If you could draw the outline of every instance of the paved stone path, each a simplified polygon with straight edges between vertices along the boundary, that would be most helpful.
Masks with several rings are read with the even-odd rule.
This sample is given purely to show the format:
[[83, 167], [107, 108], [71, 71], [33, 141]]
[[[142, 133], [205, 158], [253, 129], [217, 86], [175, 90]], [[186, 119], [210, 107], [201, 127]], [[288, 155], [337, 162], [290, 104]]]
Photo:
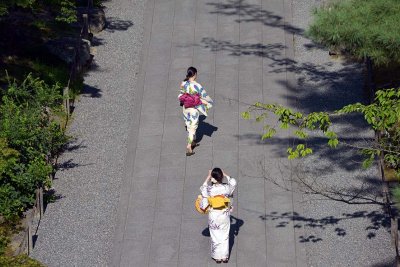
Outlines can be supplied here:
[[[326, 52], [312, 45], [302, 34], [309, 21], [312, 7], [321, 1], [316, 0], [121, 0], [106, 2], [109, 29], [97, 36], [98, 52], [95, 58], [98, 68], [85, 78], [85, 91], [76, 110], [70, 132], [78, 138], [72, 148], [61, 156], [63, 163], [54, 184], [61, 199], [49, 205], [40, 226], [33, 255], [49, 266], [215, 266], [210, 257], [207, 218], [195, 212], [193, 202], [209, 169], [218, 165], [238, 180], [232, 219], [231, 252], [230, 266], [391, 266], [392, 253], [385, 215], [376, 206], [336, 203], [288, 191], [271, 183], [270, 179], [291, 177], [300, 168], [287, 162], [285, 151], [292, 140], [282, 133], [267, 143], [259, 142], [263, 124], [243, 120], [239, 114], [256, 101], [281, 103], [304, 111], [323, 108], [329, 110], [359, 99], [362, 80], [359, 66], [331, 61]], [[375, 171], [360, 172], [353, 150], [320, 150], [304, 161], [304, 174], [320, 178], [324, 185], [357, 188], [366, 180], [369, 191], [378, 189]], [[177, 98], [180, 83], [190, 65], [199, 69], [199, 81], [216, 102], [207, 119], [201, 123], [198, 132], [201, 143], [194, 156], [185, 157], [186, 132]], [[339, 126], [350, 139], [368, 138], [370, 133], [359, 134], [364, 128], [352, 120]], [[139, 63], [142, 29], [144, 33], [142, 54]], [[142, 26], [143, 6], [145, 1], [144, 30]]]
[[[229, 266], [305, 266], [305, 251], [302, 243], [295, 242], [302, 229], [294, 228], [291, 221], [286, 228], [276, 228], [275, 222], [263, 220], [263, 215], [278, 210], [293, 211], [298, 209], [293, 193], [274, 187], [264, 179], [265, 168], [271, 173], [281, 173], [276, 162], [285, 158], [276, 156], [275, 150], [283, 150], [286, 144], [259, 146], [259, 137], [263, 125], [241, 119], [240, 113], [250, 104], [260, 100], [271, 101], [286, 104], [287, 86], [293, 79], [292, 74], [285, 70], [285, 64], [274, 64], [273, 55], [260, 57], [259, 53], [269, 54], [275, 49], [288, 58], [293, 57], [293, 49], [291, 29], [286, 29], [285, 24], [291, 22], [291, 1], [253, 0], [240, 1], [150, 0], [147, 4], [142, 69], [138, 92], [134, 105], [134, 124], [130, 138], [126, 175], [122, 188], [112, 266], [202, 266], [213, 265], [210, 255], [207, 231], [207, 218], [194, 212], [193, 202], [209, 169], [217, 165], [238, 179], [239, 186], [236, 193], [233, 227], [238, 233], [234, 238]], [[180, 107], [177, 101], [178, 88], [187, 68], [192, 65], [199, 69], [198, 79], [215, 101], [215, 106], [207, 119], [200, 124], [198, 136], [202, 140], [193, 157], [185, 157], [186, 135]], [[241, 21], [240, 3], [251, 6], [266, 22], [261, 24], [256, 15], [251, 19]], [[254, 51], [243, 57], [242, 47], [249, 47]], [[230, 11], [224, 4], [232, 4]]]

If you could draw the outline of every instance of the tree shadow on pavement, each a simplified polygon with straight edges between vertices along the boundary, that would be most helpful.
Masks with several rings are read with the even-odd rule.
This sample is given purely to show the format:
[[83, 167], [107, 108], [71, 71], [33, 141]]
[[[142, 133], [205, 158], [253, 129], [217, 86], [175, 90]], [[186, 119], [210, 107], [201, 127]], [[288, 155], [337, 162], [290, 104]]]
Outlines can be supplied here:
[[113, 17], [108, 17], [107, 20], [106, 24], [105, 31], [111, 32], [120, 31], [125, 31], [127, 30], [135, 24], [132, 21], [128, 20], [123, 20]]
[[92, 40], [91, 41], [91, 46], [93, 47], [97, 47], [105, 44], [104, 39], [102, 38], [97, 37], [99, 36], [93, 36]]
[[[84, 164], [80, 164], [73, 162], [73, 159], [70, 159], [58, 164], [57, 163], [56, 170], [59, 171], [63, 171], [71, 169], [78, 167], [93, 165], [95, 163]], [[55, 176], [54, 179], [57, 179]]]
[[[285, 52], [286, 46], [280, 43], [267, 44], [259, 43], [249, 43], [241, 44], [207, 37], [202, 39], [200, 45], [213, 52], [224, 51], [229, 53], [227, 54], [234, 57], [257, 56], [265, 59], [270, 70], [266, 73], [276, 74], [289, 72], [300, 76], [294, 84], [289, 83], [285, 77], [275, 79], [275, 84], [272, 83], [270, 89], [285, 87], [290, 92], [282, 96], [288, 99], [288, 104], [303, 112], [312, 112], [318, 110], [330, 111], [331, 112], [355, 101], [360, 101], [360, 96], [364, 94], [362, 90], [363, 80], [360, 80], [360, 65], [343, 61], [341, 69], [333, 68], [333, 62], [321, 64], [317, 64], [309, 62], [299, 62], [285, 56]], [[324, 90], [319, 90], [319, 88], [327, 88]], [[306, 85], [307, 90], [303, 90]]]
[[[347, 235], [346, 229], [340, 227], [340, 223], [343, 221], [361, 219], [366, 219], [368, 222], [365, 228], [367, 238], [371, 239], [375, 237], [378, 230], [383, 228], [389, 231], [390, 227], [390, 218], [382, 210], [376, 211], [358, 211], [351, 213], [343, 213], [340, 217], [332, 216], [328, 216], [320, 218], [315, 218], [303, 216], [295, 212], [273, 212], [259, 216], [260, 219], [264, 221], [272, 221], [276, 223], [275, 228], [282, 228], [289, 227], [292, 223], [294, 228], [316, 228], [325, 230], [326, 229], [331, 228], [336, 235], [342, 237]], [[303, 243], [308, 242], [316, 243], [324, 240], [322, 238], [314, 235], [299, 237], [299, 242]]]
[[81, 94], [84, 97], [99, 98], [103, 95], [101, 93], [102, 90], [93, 86], [86, 84], [84, 84], [83, 87]]
[[396, 261], [396, 259], [392, 259], [394, 260], [388, 260], [390, 261], [383, 262], [376, 264], [371, 265], [370, 267], [393, 267], [397, 266]]
[[266, 26], [283, 29], [287, 32], [298, 35], [304, 35], [304, 30], [295, 26], [288, 24], [283, 17], [275, 14], [274, 12], [262, 9], [260, 5], [250, 4], [243, 0], [229, 0], [221, 3], [210, 2], [206, 3], [215, 9], [209, 13], [228, 16], [238, 16], [238, 18], [234, 21], [238, 23], [249, 22], [256, 22]]
[[[273, 152], [274, 158], [279, 159], [285, 159], [286, 161], [288, 155], [286, 150], [289, 147], [295, 146], [300, 143], [306, 143], [307, 147], [313, 149], [313, 155], [319, 160], [323, 158], [328, 163], [324, 165], [323, 171], [327, 172], [331, 172], [335, 170], [344, 170], [350, 172], [362, 168], [362, 161], [364, 160], [364, 156], [359, 151], [354, 148], [339, 144], [337, 148], [330, 148], [327, 143], [327, 139], [320, 137], [311, 137], [306, 141], [294, 138], [275, 137], [265, 140], [261, 140], [261, 134], [243, 134], [234, 136], [240, 140], [238, 141], [245, 140], [248, 145], [259, 145], [266, 146], [269, 152]], [[360, 137], [349, 137], [347, 138], [341, 138], [340, 141], [353, 145], [364, 145], [374, 140]]]
[[[69, 159], [64, 161], [60, 163], [56, 163], [54, 176], [53, 179], [57, 179], [56, 174], [59, 171], [63, 171], [67, 170], [81, 166], [85, 166], [92, 165], [91, 163], [89, 164], [80, 164], [73, 162], [73, 157]], [[88, 147], [82, 143], [84, 143], [85, 142], [81, 141], [77, 144], [78, 139], [74, 138], [67, 143], [63, 149], [64, 154], [65, 156], [65, 152], [71, 153], [78, 150], [82, 150], [83, 149]]]
[[81, 141], [78, 144], [77, 141], [79, 141], [75, 138], [74, 138], [68, 142], [65, 147], [64, 150], [70, 152], [84, 148], [87, 148], [87, 146], [83, 144], [85, 142]]

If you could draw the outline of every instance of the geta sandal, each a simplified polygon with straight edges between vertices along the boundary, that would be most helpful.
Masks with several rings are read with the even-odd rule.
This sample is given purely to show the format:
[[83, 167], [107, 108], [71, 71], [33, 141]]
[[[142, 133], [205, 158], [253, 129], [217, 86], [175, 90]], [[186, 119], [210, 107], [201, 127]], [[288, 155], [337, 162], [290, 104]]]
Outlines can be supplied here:
[[187, 148], [186, 151], [186, 156], [190, 156], [195, 154], [195, 152], [194, 151]]

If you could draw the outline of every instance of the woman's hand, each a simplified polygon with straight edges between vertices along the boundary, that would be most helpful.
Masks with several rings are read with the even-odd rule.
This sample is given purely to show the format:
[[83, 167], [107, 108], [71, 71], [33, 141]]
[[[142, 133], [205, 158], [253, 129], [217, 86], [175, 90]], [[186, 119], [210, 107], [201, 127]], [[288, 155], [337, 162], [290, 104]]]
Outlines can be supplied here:
[[208, 182], [211, 178], [212, 177], [211, 174], [212, 170], [210, 170], [209, 169], [208, 174], [205, 180], [204, 184], [208, 183]]
[[223, 171], [225, 170], [222, 170], [223, 174], [223, 176], [226, 176], [224, 177], [228, 176], [230, 176]]

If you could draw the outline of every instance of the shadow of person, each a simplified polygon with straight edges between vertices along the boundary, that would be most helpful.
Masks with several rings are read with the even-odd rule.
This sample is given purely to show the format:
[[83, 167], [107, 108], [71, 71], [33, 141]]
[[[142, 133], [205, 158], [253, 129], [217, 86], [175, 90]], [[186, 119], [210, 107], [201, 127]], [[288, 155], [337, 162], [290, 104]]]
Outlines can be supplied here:
[[211, 137], [214, 132], [218, 130], [218, 127], [216, 127], [204, 121], [206, 117], [203, 115], [202, 114], [199, 118], [199, 124], [198, 128], [196, 132], [196, 142], [200, 142], [202, 139], [204, 135]]
[[202, 235], [206, 237], [210, 237], [209, 227], [207, 227], [202, 231]]
[[[239, 232], [240, 227], [244, 224], [244, 221], [231, 215], [230, 218], [231, 226], [230, 224], [229, 241], [229, 255], [230, 255], [234, 244], [235, 238], [235, 236], [237, 236]], [[210, 237], [209, 226], [202, 231], [202, 235], [208, 237]]]
[[231, 223], [231, 224], [229, 236], [229, 255], [231, 255], [231, 252], [234, 244], [235, 238], [235, 236], [237, 236], [239, 232], [240, 227], [244, 224], [244, 221], [240, 219], [233, 216], [230, 217]]

